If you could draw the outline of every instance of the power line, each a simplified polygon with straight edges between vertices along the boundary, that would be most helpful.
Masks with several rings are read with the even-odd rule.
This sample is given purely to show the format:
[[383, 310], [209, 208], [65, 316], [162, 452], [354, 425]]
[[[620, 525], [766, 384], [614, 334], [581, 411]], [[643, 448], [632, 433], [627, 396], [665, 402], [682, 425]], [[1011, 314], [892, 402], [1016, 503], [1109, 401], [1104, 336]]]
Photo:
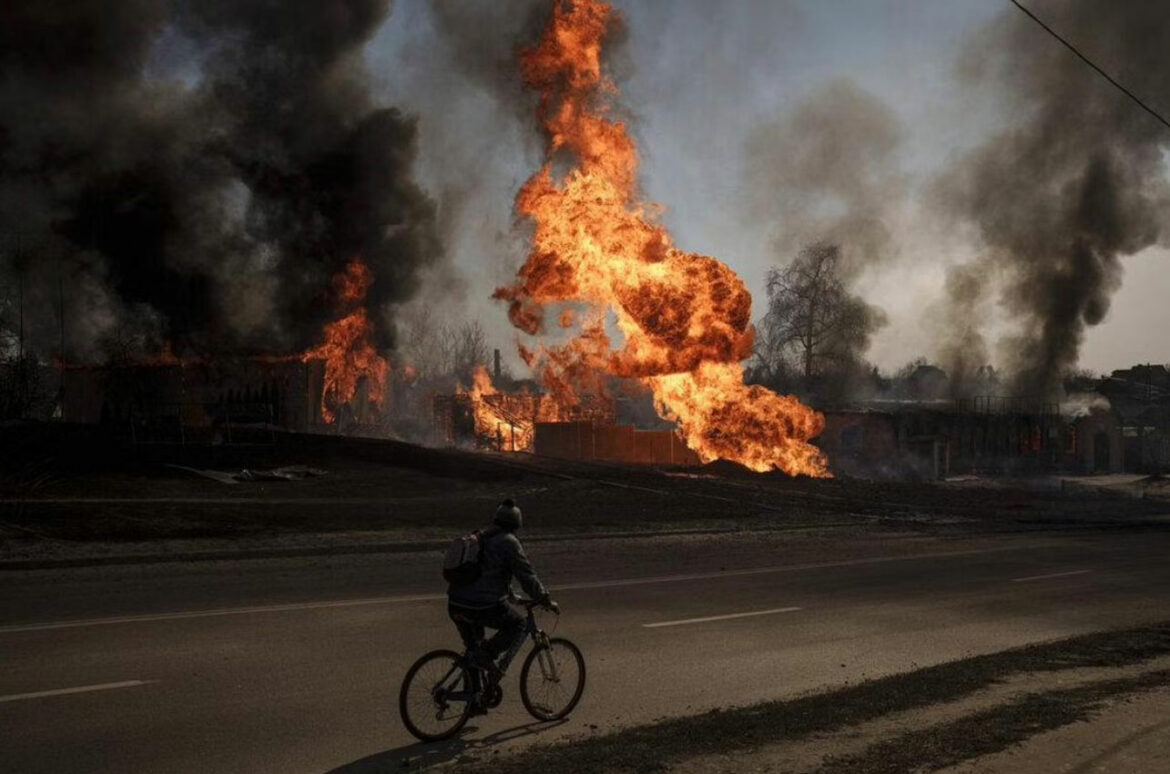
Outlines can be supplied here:
[[1068, 41], [1056, 32], [1027, 8], [1016, 0], [1009, 1], [1051, 35], [1070, 50], [1085, 63], [1166, 127], [1170, 129], [1170, 122], [1116, 80], [1082, 53]]

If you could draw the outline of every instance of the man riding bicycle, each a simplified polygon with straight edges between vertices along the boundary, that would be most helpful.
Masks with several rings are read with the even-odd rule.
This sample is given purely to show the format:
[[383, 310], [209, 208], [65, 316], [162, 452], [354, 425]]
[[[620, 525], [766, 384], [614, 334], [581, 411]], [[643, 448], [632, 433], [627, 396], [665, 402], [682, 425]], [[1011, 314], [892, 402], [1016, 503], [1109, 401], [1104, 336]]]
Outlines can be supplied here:
[[[495, 676], [498, 671], [496, 660], [523, 636], [527, 618], [525, 612], [511, 602], [511, 582], [514, 577], [530, 598], [553, 610], [558, 609], [539, 579], [516, 534], [522, 525], [522, 512], [511, 499], [506, 499], [498, 506], [491, 526], [481, 532], [481, 572], [477, 580], [465, 585], [450, 584], [448, 590], [448, 612], [468, 650], [472, 664]], [[485, 627], [497, 630], [490, 639], [483, 641]]]
[[[500, 681], [528, 639], [533, 646], [521, 663], [518, 685], [521, 702], [528, 713], [542, 723], [563, 719], [577, 706], [585, 688], [586, 664], [580, 649], [565, 637], [554, 637], [540, 627], [533, 610], [539, 605], [560, 613], [539, 580], [515, 533], [523, 524], [520, 510], [510, 498], [498, 506], [492, 525], [452, 541], [444, 555], [443, 575], [448, 581], [448, 612], [467, 648], [464, 654], [447, 648], [428, 651], [407, 670], [399, 692], [399, 713], [408, 731], [423, 742], [454, 737], [470, 719], [500, 705], [503, 697]], [[511, 596], [511, 579], [517, 578], [530, 600]], [[487, 642], [482, 642], [485, 627], [497, 631]]]

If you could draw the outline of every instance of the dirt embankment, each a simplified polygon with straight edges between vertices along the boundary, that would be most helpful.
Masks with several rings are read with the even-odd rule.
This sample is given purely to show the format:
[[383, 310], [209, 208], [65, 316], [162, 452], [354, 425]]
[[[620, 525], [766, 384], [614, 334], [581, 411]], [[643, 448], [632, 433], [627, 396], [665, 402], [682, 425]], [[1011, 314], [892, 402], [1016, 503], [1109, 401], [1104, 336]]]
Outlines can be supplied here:
[[[524, 505], [530, 534], [665, 529], [782, 529], [830, 525], [861, 525], [875, 530], [964, 532], [1088, 527], [1129, 529], [1165, 525], [1168, 502], [1093, 492], [1034, 489], [1025, 486], [979, 489], [933, 483], [791, 479], [781, 474], [759, 475], [722, 463], [699, 469], [654, 469], [420, 447], [391, 441], [290, 435], [264, 436], [259, 444], [217, 448], [119, 446], [103, 440], [95, 429], [63, 426], [24, 426], [0, 431], [0, 555], [13, 556], [51, 552], [52, 547], [168, 540], [279, 541], [311, 542], [314, 536], [352, 535], [396, 540], [433, 539], [484, 521], [500, 498], [512, 495]], [[242, 470], [265, 471], [294, 464], [326, 473], [295, 480], [266, 480], [266, 476], [237, 476]]]

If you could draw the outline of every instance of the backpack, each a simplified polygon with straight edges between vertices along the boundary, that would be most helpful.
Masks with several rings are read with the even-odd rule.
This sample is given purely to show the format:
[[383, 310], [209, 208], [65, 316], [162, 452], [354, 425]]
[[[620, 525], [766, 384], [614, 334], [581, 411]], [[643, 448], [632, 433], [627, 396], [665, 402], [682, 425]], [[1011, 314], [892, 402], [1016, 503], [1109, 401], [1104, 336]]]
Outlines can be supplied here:
[[477, 530], [469, 534], [453, 540], [445, 551], [442, 570], [443, 578], [452, 586], [467, 586], [478, 580], [482, 576], [483, 549], [487, 541], [500, 532], [492, 529]]

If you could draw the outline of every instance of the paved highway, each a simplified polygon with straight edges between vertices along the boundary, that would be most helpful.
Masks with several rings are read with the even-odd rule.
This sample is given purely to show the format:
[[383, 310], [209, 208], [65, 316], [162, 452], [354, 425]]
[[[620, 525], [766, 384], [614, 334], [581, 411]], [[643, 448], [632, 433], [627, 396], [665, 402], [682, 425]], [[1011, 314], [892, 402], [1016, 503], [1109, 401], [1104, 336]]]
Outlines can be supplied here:
[[441, 598], [434, 555], [392, 555], [153, 565], [0, 574], [0, 725], [4, 730], [0, 770], [7, 772], [273, 772], [312, 774], [392, 770], [446, 760], [470, 750], [546, 741], [708, 708], [781, 697], [1034, 641], [1170, 617], [1170, 532], [1139, 534], [1025, 535], [946, 540], [854, 534], [721, 536], [532, 545], [530, 552], [564, 607], [559, 631], [582, 646], [590, 671], [586, 696], [573, 718], [556, 726], [531, 725], [518, 701], [515, 669], [505, 682], [505, 704], [451, 745], [415, 745], [398, 722], [394, 701], [401, 676], [419, 654], [457, 641]]

